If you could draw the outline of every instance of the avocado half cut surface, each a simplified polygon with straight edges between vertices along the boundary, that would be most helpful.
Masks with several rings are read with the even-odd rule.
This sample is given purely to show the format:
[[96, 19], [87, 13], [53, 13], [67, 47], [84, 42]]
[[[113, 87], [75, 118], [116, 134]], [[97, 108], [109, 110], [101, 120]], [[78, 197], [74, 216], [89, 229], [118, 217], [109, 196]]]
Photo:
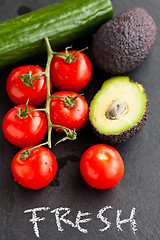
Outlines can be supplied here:
[[133, 136], [140, 131], [145, 124], [148, 116], [149, 108], [149, 103], [144, 89], [142, 85], [135, 82], [131, 81], [129, 77], [125, 76], [121, 76], [117, 77], [114, 77], [104, 82], [101, 89], [99, 91], [95, 96], [91, 103], [90, 108], [89, 116], [90, 120], [93, 130], [99, 138], [105, 142], [114, 143], [118, 143], [125, 142]]

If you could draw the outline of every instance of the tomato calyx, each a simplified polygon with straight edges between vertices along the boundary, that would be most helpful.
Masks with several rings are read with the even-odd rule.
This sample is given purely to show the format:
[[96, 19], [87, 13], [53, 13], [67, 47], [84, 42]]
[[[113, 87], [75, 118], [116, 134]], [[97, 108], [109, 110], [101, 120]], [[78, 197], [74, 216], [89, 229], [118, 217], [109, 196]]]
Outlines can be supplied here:
[[68, 107], [75, 107], [75, 100], [80, 96], [84, 94], [80, 94], [75, 97], [73, 97], [69, 95], [65, 96], [67, 97], [59, 96], [50, 96], [53, 98], [59, 98], [63, 100], [65, 105]]
[[30, 155], [32, 150], [36, 149], [37, 148], [48, 144], [48, 141], [44, 143], [42, 143], [33, 147], [31, 147], [21, 152], [20, 157], [21, 160], [27, 160], [25, 159], [29, 158]]
[[21, 119], [23, 119], [27, 117], [29, 115], [32, 119], [32, 115], [26, 110], [21, 109], [23, 108], [18, 108], [18, 113], [14, 113]]
[[58, 125], [53, 125], [52, 123], [52, 127], [60, 128], [61, 129], [66, 133], [66, 137], [63, 138], [58, 141], [55, 145], [56, 145], [67, 140], [75, 140], [77, 138], [77, 134], [75, 130], [72, 130], [68, 128]]
[[14, 113], [21, 119], [23, 119], [27, 117], [28, 115], [33, 119], [32, 115], [28, 112], [32, 111], [27, 109], [27, 108], [29, 100], [29, 98], [26, 103], [26, 106], [24, 111], [23, 109], [19, 107], [18, 109], [18, 113]]
[[34, 87], [34, 83], [36, 82], [36, 79], [39, 79], [43, 77], [43, 76], [40, 75], [45, 75], [45, 72], [39, 73], [32, 75], [32, 71], [29, 71], [25, 74], [20, 75], [20, 78], [25, 86], [32, 87]]
[[65, 62], [65, 63], [69, 64], [73, 62], [77, 59], [82, 59], [78, 57], [75, 57], [75, 55], [79, 52], [81, 52], [89, 48], [87, 47], [85, 48], [77, 51], [73, 53], [74, 54], [69, 53], [68, 49], [73, 47], [71, 46], [65, 48], [65, 53], [60, 53], [62, 52], [56, 53], [55, 54], [55, 55], [62, 58]]
[[25, 160], [29, 157], [32, 150], [31, 148], [26, 150], [22, 152], [21, 151], [20, 158], [21, 160]]

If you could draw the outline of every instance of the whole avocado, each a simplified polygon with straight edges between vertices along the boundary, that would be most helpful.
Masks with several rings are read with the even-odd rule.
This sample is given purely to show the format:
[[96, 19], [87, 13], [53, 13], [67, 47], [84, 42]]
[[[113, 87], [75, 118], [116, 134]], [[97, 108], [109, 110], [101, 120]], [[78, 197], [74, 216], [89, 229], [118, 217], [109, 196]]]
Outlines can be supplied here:
[[92, 43], [92, 52], [93, 58], [98, 67], [105, 71], [109, 73], [116, 74], [122, 74], [130, 71], [134, 69], [140, 65], [144, 61], [148, 55], [153, 45], [156, 38], [157, 28], [155, 23], [152, 17], [142, 8], [132, 8], [123, 12], [108, 22], [101, 26], [97, 33], [94, 35]]

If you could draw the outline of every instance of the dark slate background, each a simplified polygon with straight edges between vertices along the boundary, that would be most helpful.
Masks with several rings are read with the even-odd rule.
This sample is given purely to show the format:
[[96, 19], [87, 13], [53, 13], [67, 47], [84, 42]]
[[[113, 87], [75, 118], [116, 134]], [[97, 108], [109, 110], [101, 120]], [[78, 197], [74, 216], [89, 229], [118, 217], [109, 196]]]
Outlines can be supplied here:
[[[81, 224], [81, 226], [88, 229], [88, 233], [84, 234], [62, 223], [64, 229], [64, 233], [58, 232], [54, 215], [47, 212], [41, 212], [38, 216], [45, 216], [46, 220], [38, 223], [40, 234], [40, 239], [45, 240], [58, 239], [83, 240], [89, 239], [126, 240], [159, 240], [160, 238], [160, 174], [160, 123], [160, 91], [159, 68], [160, 62], [159, 58], [160, 54], [160, 39], [158, 33], [156, 42], [148, 58], [140, 67], [128, 74], [133, 80], [143, 84], [150, 99], [150, 113], [147, 124], [139, 134], [126, 143], [114, 146], [120, 152], [125, 164], [125, 173], [121, 182], [115, 188], [108, 190], [96, 190], [89, 187], [83, 180], [80, 174], [79, 167], [79, 161], [84, 151], [89, 147], [100, 142], [94, 135], [91, 130], [89, 123], [82, 129], [78, 133], [78, 139], [73, 142], [67, 142], [52, 148], [53, 153], [57, 156], [58, 166], [58, 172], [54, 181], [47, 187], [41, 190], [35, 191], [26, 189], [17, 184], [13, 179], [10, 168], [12, 159], [19, 149], [9, 143], [5, 140], [1, 130], [0, 135], [0, 239], [9, 240], [32, 240], [37, 239], [33, 230], [33, 225], [29, 222], [31, 214], [24, 214], [24, 210], [39, 207], [50, 207], [52, 210], [58, 207], [69, 207], [71, 212], [68, 218], [74, 221], [79, 210], [83, 212], [91, 212], [92, 221], [85, 224]], [[2, 21], [18, 15], [30, 10], [34, 10], [59, 1], [51, 0], [0, 0], [0, 20]], [[160, 4], [160, 0], [134, 0], [130, 1], [126, 0], [113, 0], [114, 11], [114, 15], [130, 7], [140, 6], [144, 8], [152, 15], [156, 22], [158, 29], [160, 24], [159, 20]], [[93, 63], [93, 76], [91, 82], [83, 91], [88, 102], [89, 103], [103, 82], [109, 76], [96, 68]], [[0, 96], [1, 122], [6, 112], [14, 105], [9, 99], [5, 91], [5, 81], [12, 68], [10, 68], [0, 73]], [[129, 223], [122, 225], [123, 232], [117, 231], [116, 224], [116, 211], [122, 209], [122, 219], [129, 218], [130, 212], [134, 206], [136, 210], [135, 218], [138, 230], [136, 235], [133, 234]], [[104, 215], [112, 223], [111, 228], [104, 232], [100, 232], [99, 229], [107, 226], [96, 217], [99, 210], [106, 206], [112, 206], [114, 210], [108, 210]], [[85, 46], [89, 46], [91, 41], [91, 36], [78, 43], [74, 43], [74, 47], [78, 49]], [[45, 65], [45, 57], [26, 62], [26, 64], [40, 64], [43, 68]], [[62, 135], [54, 132], [53, 139], [54, 144]], [[86, 54], [91, 58], [90, 52], [86, 50]]]

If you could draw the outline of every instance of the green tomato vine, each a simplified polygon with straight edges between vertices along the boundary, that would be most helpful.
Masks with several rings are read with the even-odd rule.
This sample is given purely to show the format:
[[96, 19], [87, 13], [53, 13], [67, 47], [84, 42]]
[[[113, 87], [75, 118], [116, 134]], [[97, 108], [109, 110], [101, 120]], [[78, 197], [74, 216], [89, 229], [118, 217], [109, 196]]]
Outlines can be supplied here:
[[[28, 100], [26, 104], [26, 109], [22, 111], [22, 109], [19, 109], [19, 117], [29, 115], [31, 116], [30, 112], [40, 110], [38, 111], [43, 111], [46, 113], [48, 125], [48, 138], [47, 142], [37, 145], [22, 152], [21, 153], [20, 158], [22, 159], [26, 159], [30, 156], [31, 150], [32, 150], [41, 146], [48, 145], [49, 149], [50, 148], [52, 147], [51, 136], [53, 127], [59, 128], [63, 130], [65, 132], [66, 136], [58, 141], [56, 144], [57, 144], [66, 140], [75, 140], [77, 137], [77, 132], [76, 134], [75, 130], [72, 130], [63, 126], [58, 125], [54, 125], [51, 123], [50, 114], [50, 102], [52, 97], [50, 93], [51, 92], [50, 85], [50, 67], [53, 56], [58, 53], [52, 51], [51, 46], [47, 37], [45, 37], [44, 40], [46, 46], [47, 52], [47, 62], [46, 66], [45, 73], [42, 74], [46, 76], [46, 84], [47, 92], [46, 103], [46, 107], [43, 109], [39, 109], [27, 110], [27, 108]], [[31, 73], [27, 73], [27, 76], [25, 75], [22, 76], [22, 80], [24, 80], [24, 78], [26, 83], [26, 79], [27, 77], [27, 80], [31, 86], [31, 88], [33, 83], [32, 81], [38, 78], [36, 77], [38, 76], [31, 76]], [[72, 103], [74, 107], [74, 100], [76, 99], [68, 99], [72, 102]], [[77, 98], [79, 96], [78, 94]], [[55, 96], [58, 97], [60, 96]]]

